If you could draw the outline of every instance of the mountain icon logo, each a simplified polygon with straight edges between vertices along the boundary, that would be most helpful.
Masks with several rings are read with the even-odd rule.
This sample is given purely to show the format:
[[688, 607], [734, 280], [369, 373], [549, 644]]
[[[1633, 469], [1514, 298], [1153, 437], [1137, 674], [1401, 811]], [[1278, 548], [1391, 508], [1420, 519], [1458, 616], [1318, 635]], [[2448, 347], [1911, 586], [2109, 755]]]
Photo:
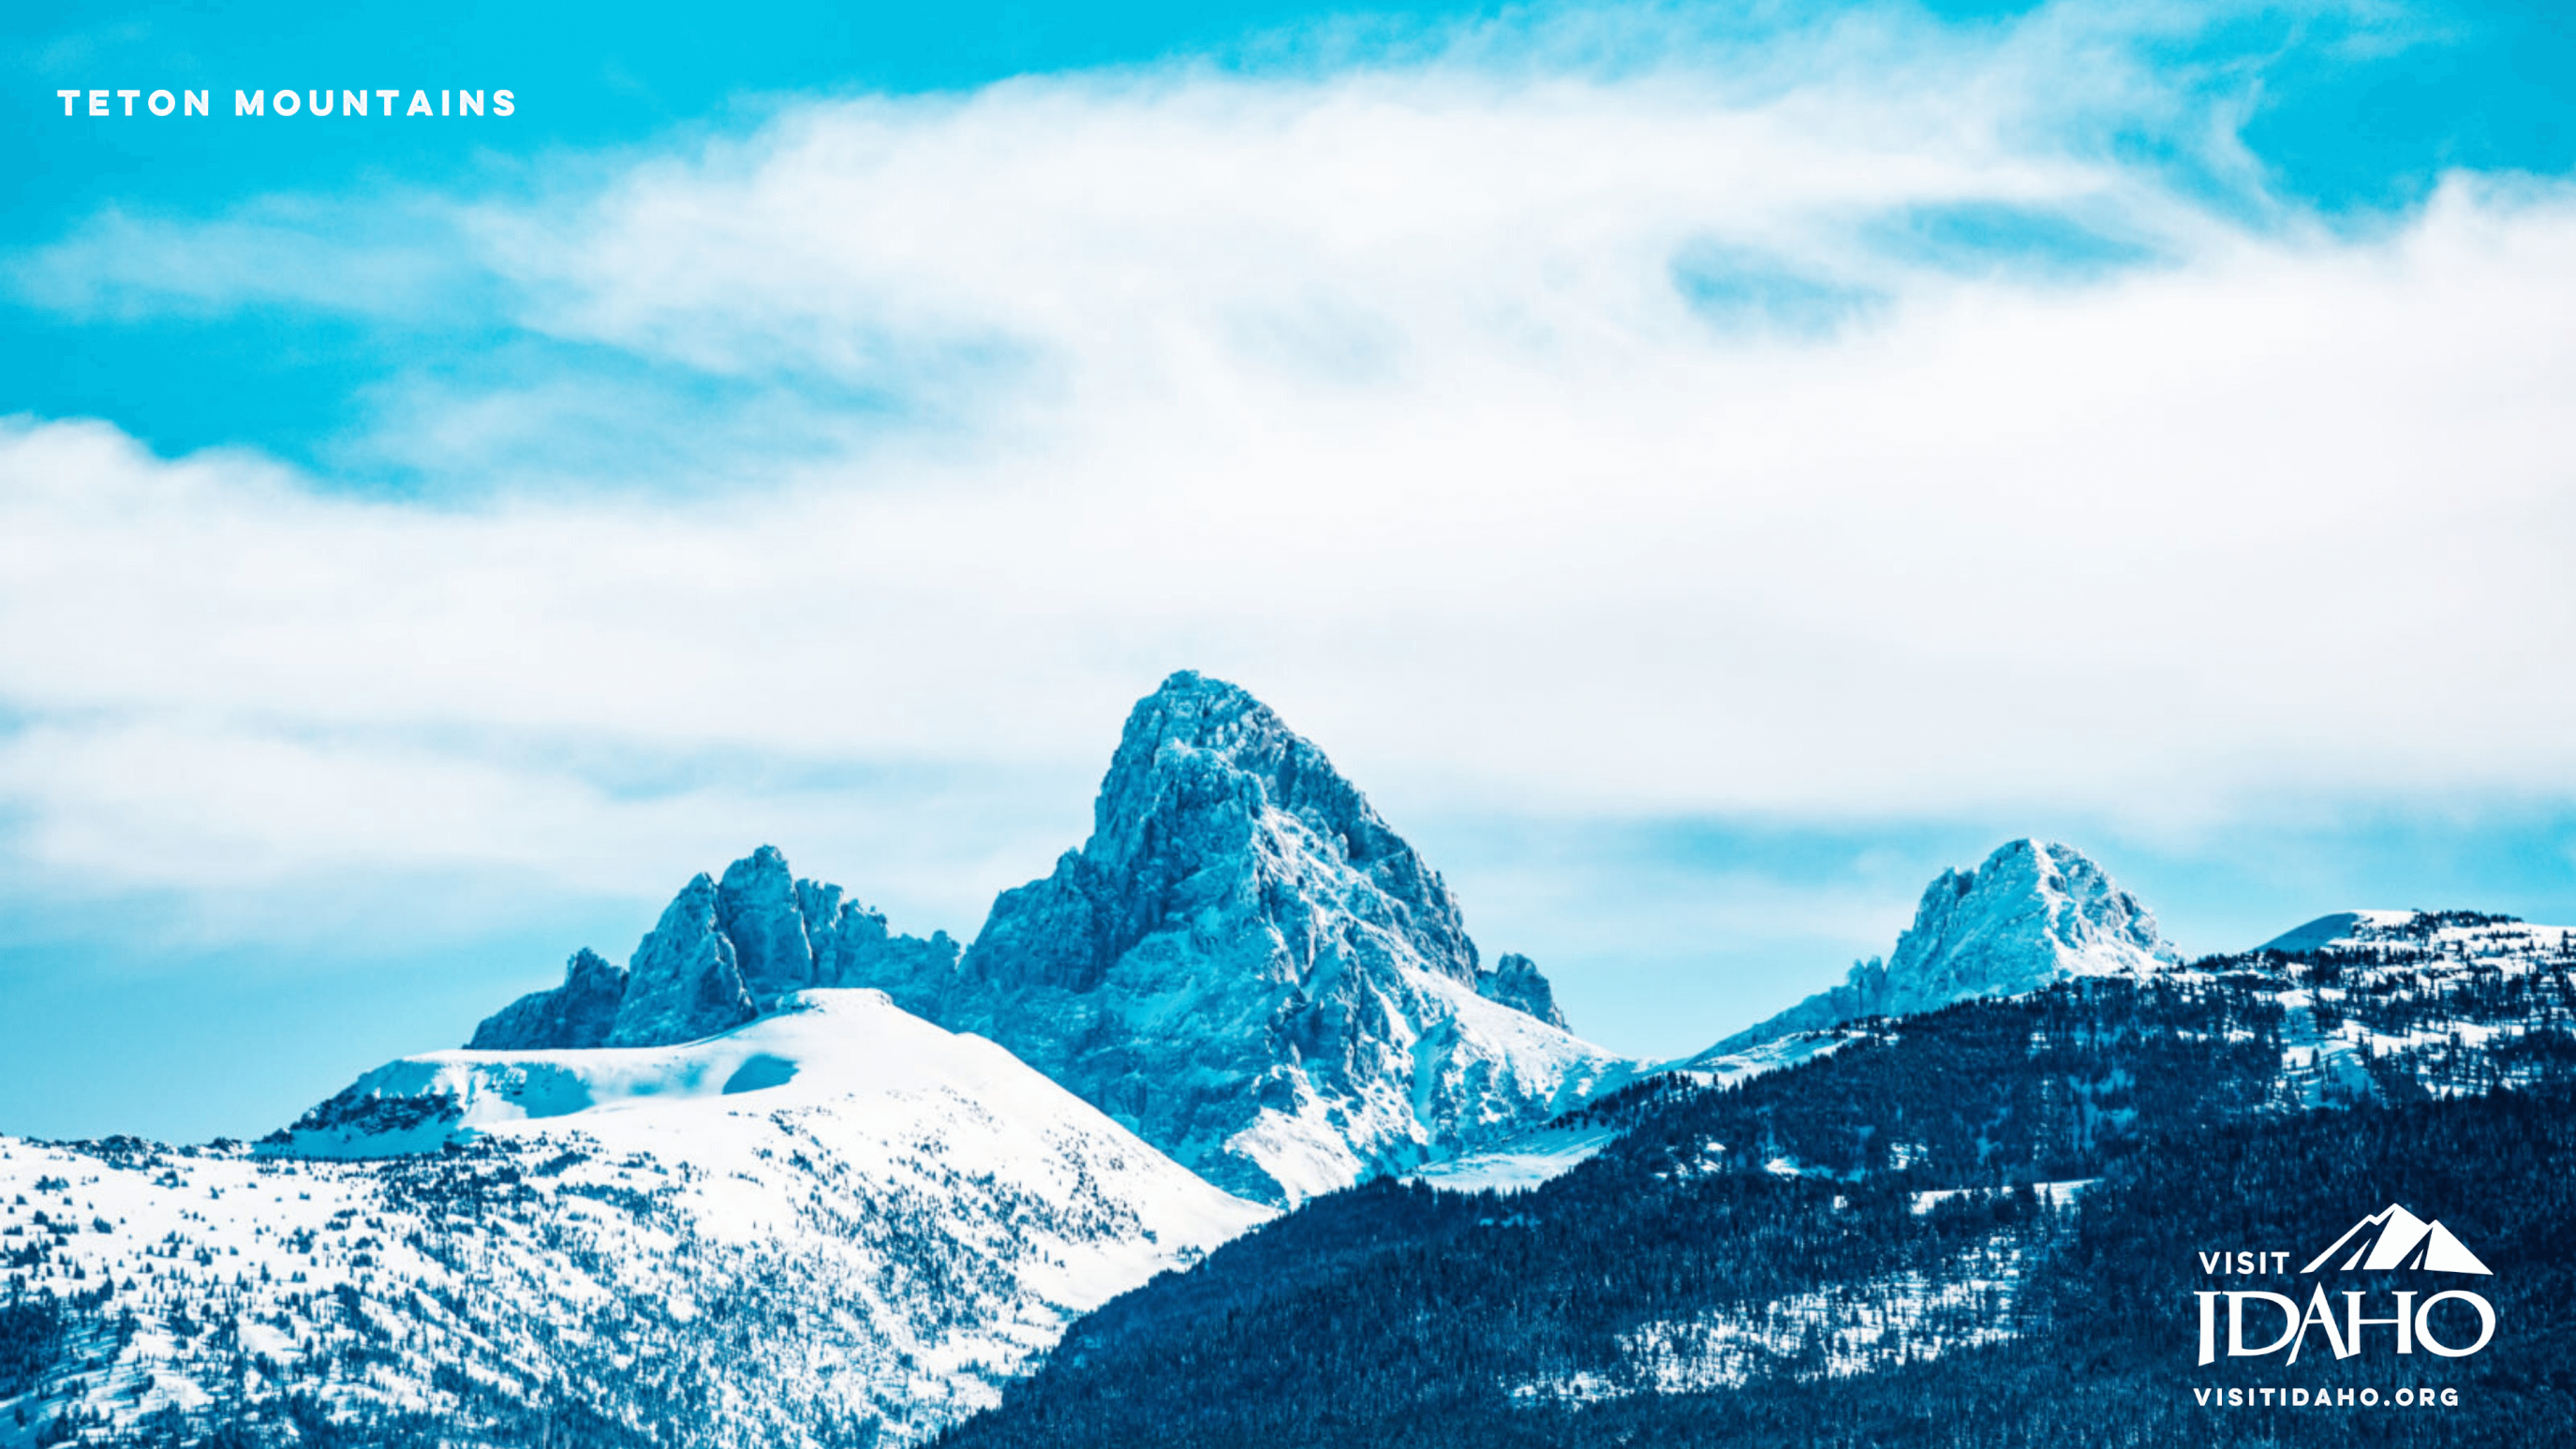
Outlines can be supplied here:
[[2408, 1269], [2487, 1275], [2493, 1272], [2439, 1221], [2423, 1221], [2402, 1206], [2394, 1204], [2362, 1219], [2301, 1270], [2302, 1274], [2318, 1273], [2323, 1266], [2339, 1260], [2338, 1271]]

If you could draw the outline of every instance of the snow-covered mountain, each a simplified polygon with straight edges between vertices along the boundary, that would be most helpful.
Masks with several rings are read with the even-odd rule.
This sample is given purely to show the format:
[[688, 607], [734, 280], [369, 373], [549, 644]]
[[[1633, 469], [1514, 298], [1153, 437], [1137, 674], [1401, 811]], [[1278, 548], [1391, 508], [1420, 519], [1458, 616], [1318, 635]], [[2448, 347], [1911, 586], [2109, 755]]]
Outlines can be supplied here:
[[1045, 878], [1002, 894], [963, 959], [949, 936], [905, 937], [835, 887], [796, 878], [771, 846], [681, 890], [622, 971], [587, 950], [573, 957], [562, 986], [525, 997], [483, 1022], [472, 1044], [497, 1050], [679, 1043], [755, 1019], [784, 993], [815, 986], [873, 986], [921, 1017], [992, 1039], [1210, 1180], [1262, 1201], [1289, 1202], [1510, 1136], [1626, 1078], [1638, 1065], [1573, 1036], [1538, 965], [1516, 953], [1484, 966], [1448, 887], [1317, 749], [1242, 688], [1183, 671], [1134, 707], [1095, 805], [1092, 837]]
[[690, 1045], [541, 1051], [448, 1051], [389, 1063], [259, 1145], [172, 1149], [128, 1139], [61, 1145], [0, 1138], [0, 1242], [16, 1292], [54, 1295], [56, 1363], [36, 1394], [0, 1407], [0, 1425], [170, 1426], [325, 1415], [347, 1423], [428, 1424], [464, 1443], [506, 1440], [700, 1445], [912, 1442], [995, 1400], [998, 1383], [1084, 1311], [1239, 1234], [1270, 1211], [1220, 1192], [989, 1042], [952, 1034], [900, 1011], [878, 991], [809, 991], [754, 1024]]
[[1523, 956], [1484, 970], [1448, 887], [1313, 745], [1240, 687], [1183, 671], [1134, 707], [1095, 805], [1093, 834], [1047, 877], [1003, 894], [942, 995], [906, 1000], [952, 1028], [987, 1035], [1213, 1181], [1250, 1197], [1289, 1202], [1513, 1134], [1625, 1078], [1635, 1065], [1566, 1032], [1542, 974]]
[[1684, 1065], [1693, 1067], [1796, 1032], [1816, 1030], [1870, 1015], [1894, 1015], [1926, 1010], [1978, 996], [2013, 995], [2076, 976], [2144, 977], [2181, 963], [2144, 904], [2118, 887], [2096, 863], [2073, 847], [2024, 838], [2003, 844], [1973, 871], [1946, 870], [1925, 889], [1913, 921], [1884, 963], [1875, 958], [1854, 965], [1844, 985], [1810, 997], [1782, 1013], [1722, 1041]]

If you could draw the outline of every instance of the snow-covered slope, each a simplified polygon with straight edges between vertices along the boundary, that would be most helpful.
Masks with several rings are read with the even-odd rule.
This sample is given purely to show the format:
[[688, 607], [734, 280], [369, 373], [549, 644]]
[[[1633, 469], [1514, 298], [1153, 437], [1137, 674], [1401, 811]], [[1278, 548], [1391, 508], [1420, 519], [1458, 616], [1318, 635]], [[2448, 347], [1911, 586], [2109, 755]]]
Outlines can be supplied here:
[[171, 1149], [127, 1139], [68, 1145], [0, 1139], [0, 1243], [17, 1292], [85, 1295], [44, 1389], [0, 1410], [0, 1422], [146, 1424], [163, 1411], [278, 1416], [301, 1404], [346, 1418], [415, 1412], [467, 1444], [532, 1431], [539, 1419], [603, 1442], [781, 1445], [915, 1440], [996, 1399], [996, 1384], [1085, 1310], [1244, 1231], [1270, 1211], [1218, 1191], [992, 1044], [920, 1022], [872, 990], [793, 994], [782, 1013], [700, 1043], [652, 1048], [436, 1054], [389, 1063], [259, 1146]]
[[1484, 970], [1448, 887], [1316, 748], [1240, 687], [1181, 672], [1134, 708], [1098, 797], [1092, 836], [1045, 878], [1002, 895], [943, 995], [897, 998], [957, 1029], [986, 1034], [1212, 1180], [1249, 1196], [1289, 1202], [1524, 1131], [1629, 1074], [1634, 1065], [1565, 1031], [1544, 978], [1524, 957]]
[[1947, 870], [1924, 891], [1914, 920], [1884, 964], [1874, 959], [1854, 966], [1844, 985], [1810, 997], [1767, 1021], [1722, 1040], [1689, 1066], [1799, 1031], [1820, 1029], [1868, 1015], [1916, 1012], [1979, 996], [2013, 995], [2076, 976], [2143, 977], [2179, 964], [2179, 955], [2161, 936], [2153, 916], [2135, 897], [2117, 887], [2096, 863], [2070, 846], [2021, 838], [2001, 846], [1973, 871]]

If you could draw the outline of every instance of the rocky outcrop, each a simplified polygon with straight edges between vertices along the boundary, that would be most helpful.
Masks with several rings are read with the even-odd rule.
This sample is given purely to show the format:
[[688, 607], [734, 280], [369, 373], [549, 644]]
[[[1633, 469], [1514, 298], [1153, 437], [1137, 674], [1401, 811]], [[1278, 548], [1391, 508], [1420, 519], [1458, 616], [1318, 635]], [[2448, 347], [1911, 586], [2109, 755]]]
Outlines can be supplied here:
[[728, 867], [720, 880], [701, 874], [684, 887], [621, 971], [587, 950], [576, 955], [564, 986], [522, 998], [480, 1025], [469, 1046], [497, 1050], [669, 1045], [698, 1040], [754, 1020], [791, 993], [817, 987], [878, 985], [918, 1015], [934, 1008], [960, 955], [956, 943], [942, 931], [925, 940], [893, 933], [883, 915], [845, 897], [842, 888], [794, 878], [781, 851], [766, 845]]
[[1479, 995], [1525, 1013], [1558, 1028], [1565, 1028], [1567, 1023], [1554, 998], [1552, 986], [1529, 956], [1507, 952], [1497, 960], [1493, 969], [1479, 974], [1475, 984]]
[[690, 1041], [751, 1021], [759, 1012], [742, 978], [738, 950], [720, 927], [718, 884], [703, 873], [694, 878], [666, 909], [655, 929], [642, 940], [630, 962], [627, 987], [607, 1044], [614, 1046], [648, 1046]]
[[467, 1044], [470, 1049], [508, 1051], [562, 1047], [583, 1048], [607, 1045], [624, 994], [627, 974], [585, 947], [569, 959], [564, 984], [554, 989], [530, 993], [482, 1022]]
[[[746, 992], [754, 1001], [768, 1002], [786, 993], [817, 986], [814, 948], [797, 883], [781, 851], [766, 845], [728, 867], [716, 886], [714, 927], [733, 947], [737, 969]], [[832, 922], [828, 914], [813, 924], [828, 929]]]

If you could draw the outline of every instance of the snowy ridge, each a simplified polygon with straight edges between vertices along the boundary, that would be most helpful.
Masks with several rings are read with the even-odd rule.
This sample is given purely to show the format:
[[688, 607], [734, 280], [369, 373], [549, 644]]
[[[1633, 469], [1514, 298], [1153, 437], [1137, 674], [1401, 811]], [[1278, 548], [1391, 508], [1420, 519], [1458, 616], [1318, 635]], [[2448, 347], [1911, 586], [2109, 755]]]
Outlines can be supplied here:
[[1270, 1214], [1211, 1187], [989, 1043], [953, 1035], [896, 1010], [880, 993], [829, 991], [793, 997], [786, 1013], [707, 1041], [675, 1047], [527, 1053], [446, 1052], [389, 1064], [258, 1148], [0, 1142], [0, 1238], [18, 1291], [103, 1294], [97, 1318], [128, 1309], [133, 1327], [77, 1346], [79, 1370], [50, 1380], [26, 1405], [34, 1422], [132, 1426], [161, 1411], [272, 1418], [300, 1399], [344, 1420], [411, 1411], [472, 1437], [539, 1415], [729, 1445], [915, 1441], [996, 1400], [998, 1383], [1090, 1307], [1207, 1251]]

